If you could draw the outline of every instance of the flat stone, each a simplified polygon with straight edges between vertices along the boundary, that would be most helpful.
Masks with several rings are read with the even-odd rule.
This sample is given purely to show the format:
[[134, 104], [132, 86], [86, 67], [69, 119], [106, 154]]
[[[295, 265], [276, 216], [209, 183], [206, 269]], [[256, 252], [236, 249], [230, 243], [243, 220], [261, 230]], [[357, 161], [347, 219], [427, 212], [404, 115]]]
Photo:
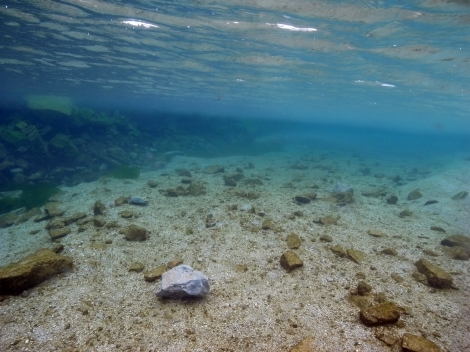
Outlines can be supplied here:
[[332, 236], [328, 235], [323, 235], [320, 237], [320, 241], [327, 242], [329, 243], [333, 241], [333, 240]]
[[102, 227], [105, 226], [106, 222], [105, 218], [102, 216], [96, 216], [93, 218], [93, 222], [94, 226], [98, 227]]
[[303, 262], [299, 256], [295, 253], [291, 251], [288, 251], [283, 254], [282, 255], [280, 259], [280, 264], [286, 271], [290, 272], [295, 269], [303, 266]]
[[347, 257], [358, 264], [360, 264], [363, 262], [365, 254], [361, 251], [353, 249], [347, 249]]
[[57, 254], [48, 249], [41, 249], [15, 263], [9, 265], [0, 269], [0, 295], [15, 294], [19, 294], [25, 290], [30, 288], [46, 280], [53, 275], [70, 270], [73, 268], [73, 262], [71, 258]]
[[417, 189], [415, 189], [408, 194], [407, 199], [410, 200], [415, 200], [421, 198], [423, 196], [421, 192]]
[[381, 327], [377, 328], [375, 333], [375, 337], [386, 344], [387, 346], [391, 346], [395, 344], [400, 338], [398, 332], [389, 329], [384, 327]]
[[296, 249], [300, 247], [301, 245], [301, 240], [299, 236], [295, 234], [289, 234], [286, 239], [287, 245], [289, 249]]
[[148, 232], [145, 228], [132, 224], [126, 229], [125, 234], [125, 238], [129, 241], [145, 241], [147, 238]]
[[321, 217], [319, 220], [320, 223], [324, 225], [337, 225], [337, 219], [331, 216], [324, 216], [326, 217]]
[[452, 247], [457, 246], [465, 248], [470, 250], [470, 237], [462, 235], [453, 235], [447, 237], [441, 241], [441, 245]]
[[194, 297], [202, 297], [209, 293], [210, 289], [208, 278], [202, 272], [194, 270], [193, 268], [188, 265], [180, 265], [162, 274], [162, 280], [156, 293], [157, 297], [175, 298]]
[[393, 248], [386, 248], [379, 252], [382, 254], [388, 255], [397, 256], [398, 254], [397, 250]]
[[49, 234], [52, 240], [55, 240], [59, 238], [64, 237], [69, 234], [71, 233], [71, 229], [68, 227], [63, 227], [59, 228], [52, 228], [49, 230]]
[[386, 237], [387, 235], [379, 230], [375, 229], [371, 229], [366, 232], [371, 236], [379, 238], [382, 237]]
[[385, 302], [370, 306], [361, 310], [360, 313], [360, 319], [365, 325], [372, 326], [394, 323], [400, 318], [400, 311], [398, 307], [395, 303], [391, 302]]
[[106, 206], [100, 201], [96, 201], [93, 207], [93, 211], [94, 215], [104, 215], [106, 211]]
[[167, 269], [171, 269], [179, 265], [183, 264], [184, 260], [182, 258], [178, 258], [173, 260], [172, 260], [167, 263]]
[[314, 347], [314, 340], [312, 337], [308, 336], [309, 337], [306, 337], [302, 340], [296, 345], [291, 349], [290, 348], [289, 352], [313, 352], [317, 351]]
[[116, 206], [120, 206], [124, 204], [127, 204], [128, 203], [128, 199], [130, 198], [122, 196], [114, 200], [114, 205]]
[[152, 188], [154, 188], [158, 187], [159, 183], [157, 181], [153, 180], [149, 180], [147, 183], [148, 186]]
[[119, 213], [119, 214], [121, 218], [128, 219], [133, 217], [134, 215], [135, 214], [131, 211], [127, 210], [124, 210]]
[[442, 352], [441, 348], [433, 342], [421, 336], [413, 335], [414, 334], [404, 333], [402, 340], [402, 347], [404, 352]]
[[59, 207], [60, 205], [60, 203], [54, 202], [49, 202], [51, 203], [47, 203], [44, 207], [44, 209], [48, 217], [55, 217], [63, 215], [65, 211]]
[[436, 265], [424, 259], [419, 259], [415, 264], [415, 265], [420, 273], [425, 275], [428, 283], [430, 286], [438, 288], [448, 288], [452, 287], [453, 280], [450, 274], [445, 271]]
[[387, 203], [393, 205], [397, 204], [398, 198], [396, 195], [391, 195], [386, 198]]
[[345, 257], [347, 254], [346, 250], [341, 246], [339, 245], [333, 245], [335, 246], [331, 246], [330, 248], [333, 252], [336, 255], [340, 257]]
[[144, 273], [144, 280], [148, 282], [153, 282], [161, 278], [164, 272], [167, 271], [167, 267], [164, 265], [162, 265], [150, 270], [149, 270]]
[[438, 232], [446, 233], [446, 232], [442, 227], [438, 226], [432, 226], [431, 225], [430, 230]]
[[85, 218], [87, 216], [85, 213], [79, 212], [81, 213], [76, 213], [67, 217], [65, 217], [61, 220], [66, 224], [64, 225], [69, 225], [76, 222], [81, 219]]
[[302, 195], [298, 195], [294, 197], [296, 203], [299, 204], [307, 204], [311, 202], [311, 199], [309, 197]]
[[220, 165], [209, 165], [204, 168], [203, 172], [207, 174], [223, 173], [224, 171], [224, 167]]
[[144, 269], [144, 264], [143, 264], [139, 262], [133, 262], [129, 268], [129, 271], [132, 272], [138, 272], [138, 273], [143, 271]]
[[453, 200], [461, 200], [467, 197], [468, 196], [468, 192], [466, 191], [463, 191], [459, 192], [450, 198]]
[[0, 228], [6, 228], [11, 226], [15, 224], [15, 223], [19, 217], [17, 215], [10, 213], [3, 215], [0, 218]]

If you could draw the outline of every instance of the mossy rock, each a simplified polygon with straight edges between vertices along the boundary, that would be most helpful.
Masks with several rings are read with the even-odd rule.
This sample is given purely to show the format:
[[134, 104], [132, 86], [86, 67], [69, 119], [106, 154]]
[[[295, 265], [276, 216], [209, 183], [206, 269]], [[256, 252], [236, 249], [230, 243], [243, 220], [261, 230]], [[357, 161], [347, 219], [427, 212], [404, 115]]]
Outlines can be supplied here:
[[47, 203], [50, 197], [62, 191], [49, 183], [43, 183], [32, 185], [27, 184], [15, 185], [6, 185], [3, 189], [11, 189], [22, 190], [20, 197], [5, 197], [0, 200], [0, 213], [4, 213], [24, 207], [27, 209], [31, 209], [35, 207], [40, 207]]
[[130, 166], [122, 165], [117, 167], [116, 167], [110, 171], [107, 175], [108, 176], [119, 179], [138, 179], [140, 175], [140, 168], [135, 166]]
[[19, 144], [25, 140], [26, 136], [20, 131], [7, 128], [3, 128], [0, 132], [0, 136], [2, 140], [3, 140], [9, 144], [15, 145]]

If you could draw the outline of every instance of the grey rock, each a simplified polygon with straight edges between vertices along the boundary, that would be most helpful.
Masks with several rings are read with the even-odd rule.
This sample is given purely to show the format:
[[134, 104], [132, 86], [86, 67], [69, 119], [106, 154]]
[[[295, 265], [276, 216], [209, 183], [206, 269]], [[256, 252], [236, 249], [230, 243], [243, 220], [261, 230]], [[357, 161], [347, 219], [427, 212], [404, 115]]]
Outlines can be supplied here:
[[140, 197], [136, 196], [133, 196], [128, 199], [128, 203], [131, 204], [135, 205], [146, 206], [148, 203], [148, 201]]
[[201, 272], [195, 270], [188, 265], [179, 265], [162, 274], [162, 280], [156, 293], [157, 297], [175, 298], [194, 297], [204, 297], [210, 290], [208, 278]]
[[332, 190], [333, 193], [339, 192], [344, 193], [348, 192], [349, 193], [353, 193], [353, 188], [350, 186], [346, 184], [339, 182], [337, 182]]

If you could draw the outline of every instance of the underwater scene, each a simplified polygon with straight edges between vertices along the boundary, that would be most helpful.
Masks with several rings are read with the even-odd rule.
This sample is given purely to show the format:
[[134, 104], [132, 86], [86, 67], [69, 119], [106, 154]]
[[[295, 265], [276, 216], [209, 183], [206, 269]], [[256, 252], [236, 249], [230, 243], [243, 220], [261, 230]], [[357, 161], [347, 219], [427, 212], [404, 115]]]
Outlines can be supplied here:
[[285, 352], [470, 352], [470, 2], [465, 0], [351, 1], [196, 0], [174, 1], [131, 0], [3, 0], [0, 9], [0, 351]]

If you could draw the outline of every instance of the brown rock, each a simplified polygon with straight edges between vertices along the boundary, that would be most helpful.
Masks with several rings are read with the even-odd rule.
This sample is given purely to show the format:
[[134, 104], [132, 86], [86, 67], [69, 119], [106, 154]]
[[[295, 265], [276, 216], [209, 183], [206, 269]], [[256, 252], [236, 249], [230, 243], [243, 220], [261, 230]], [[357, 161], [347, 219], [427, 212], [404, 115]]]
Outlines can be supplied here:
[[398, 252], [393, 248], [386, 248], [379, 252], [382, 254], [396, 256], [398, 255]]
[[294, 234], [289, 234], [286, 239], [287, 245], [289, 249], [296, 249], [300, 247], [301, 245], [301, 240], [298, 235]]
[[272, 219], [266, 218], [262, 223], [262, 229], [265, 230], [274, 230], [275, 228], [274, 224], [273, 223]]
[[133, 262], [129, 268], [129, 271], [132, 272], [138, 272], [138, 273], [143, 271], [144, 269], [144, 264], [143, 264], [139, 262]]
[[205, 167], [203, 172], [207, 174], [223, 173], [224, 171], [224, 167], [220, 165], [210, 165], [206, 167]]
[[303, 266], [303, 262], [299, 256], [295, 253], [291, 251], [287, 251], [281, 256], [280, 260], [280, 264], [286, 271], [290, 272], [295, 269]]
[[128, 203], [128, 199], [130, 198], [126, 197], [121, 196], [121, 197], [118, 198], [114, 200], [115, 207], [116, 206], [120, 206], [124, 204]]
[[164, 272], [167, 271], [167, 267], [164, 265], [162, 265], [150, 270], [144, 273], [144, 280], [148, 282], [153, 282], [161, 277]]
[[320, 223], [324, 225], [337, 225], [337, 219], [331, 216], [324, 216], [326, 217], [321, 217], [319, 220]]
[[362, 309], [360, 313], [360, 318], [362, 322], [366, 325], [371, 326], [387, 324], [394, 323], [400, 318], [400, 311], [397, 305], [392, 302], [384, 302]]
[[44, 281], [54, 275], [71, 269], [73, 265], [72, 259], [65, 256], [59, 255], [48, 249], [41, 249], [17, 262], [0, 269], [0, 294], [4, 295], [9, 294], [18, 294], [29, 288], [34, 286]]
[[67, 217], [65, 217], [61, 220], [66, 224], [64, 225], [69, 225], [76, 222], [81, 219], [85, 218], [87, 215], [84, 213], [76, 213]]
[[306, 337], [302, 340], [289, 351], [290, 352], [315, 352], [316, 350], [314, 347], [314, 340], [313, 338], [309, 336], [310, 337]]
[[342, 247], [338, 245], [336, 245], [329, 248], [334, 252], [334, 254], [340, 257], [345, 257], [347, 254], [346, 250]]
[[372, 286], [366, 283], [366, 282], [362, 280], [358, 282], [357, 289], [357, 294], [361, 296], [362, 296], [366, 295], [372, 291]]
[[106, 220], [101, 216], [96, 216], [93, 218], [93, 222], [94, 226], [98, 227], [102, 227], [106, 224]]
[[412, 191], [408, 194], [407, 199], [410, 200], [414, 200], [418, 199], [422, 197], [422, 193], [417, 189], [416, 189]]
[[307, 204], [311, 202], [311, 199], [309, 197], [302, 195], [298, 195], [294, 197], [296, 203], [299, 204]]
[[14, 225], [17, 220], [18, 220], [18, 216], [14, 214], [10, 213], [9, 213], [0, 217], [0, 228], [6, 228], [11, 226]]
[[144, 228], [133, 224], [129, 226], [125, 232], [125, 238], [129, 241], [144, 241], [147, 239], [148, 231]]
[[158, 182], [154, 180], [149, 180], [147, 183], [148, 186], [152, 188], [154, 188], [158, 187]]
[[402, 341], [402, 347], [404, 352], [440, 352], [443, 350], [433, 342], [421, 336], [413, 335], [408, 333], [404, 333]]
[[59, 238], [64, 237], [67, 235], [71, 233], [71, 229], [68, 227], [63, 227], [59, 228], [53, 228], [49, 230], [49, 234], [52, 240], [55, 240]]
[[433, 287], [440, 288], [448, 288], [452, 287], [453, 280], [451, 276], [445, 271], [439, 267], [424, 259], [421, 259], [415, 263], [415, 265], [420, 273], [424, 274], [426, 276], [428, 284]]
[[391, 346], [398, 342], [400, 338], [399, 334], [395, 331], [382, 327], [380, 327], [376, 329], [375, 333], [375, 337], [386, 344], [386, 345]]
[[332, 237], [329, 235], [323, 235], [320, 237], [320, 241], [327, 242], [328, 242], [328, 243], [333, 241]]
[[437, 226], [432, 226], [429, 228], [433, 231], [445, 233], [447, 232], [441, 227]]
[[456, 247], [453, 247], [446, 249], [446, 253], [450, 256], [450, 258], [457, 260], [469, 260], [470, 256], [470, 251], [469, 251], [464, 248], [459, 246], [454, 246]]
[[125, 218], [123, 219], [128, 219], [133, 217], [134, 215], [135, 214], [131, 211], [127, 210], [124, 210], [119, 213], [120, 217]]
[[104, 215], [106, 210], [106, 206], [101, 202], [100, 201], [96, 201], [94, 205], [93, 210], [94, 215]]
[[348, 258], [352, 260], [358, 264], [360, 264], [363, 262], [364, 258], [364, 252], [358, 250], [352, 249], [347, 249], [347, 254]]
[[470, 237], [469, 237], [462, 235], [454, 235], [446, 237], [443, 241], [442, 239], [441, 243], [442, 245], [452, 247], [457, 246], [465, 248], [469, 250], [470, 250]]
[[175, 259], [167, 263], [167, 268], [168, 270], [173, 268], [181, 264], [183, 264], [184, 260], [182, 258], [179, 258]]

